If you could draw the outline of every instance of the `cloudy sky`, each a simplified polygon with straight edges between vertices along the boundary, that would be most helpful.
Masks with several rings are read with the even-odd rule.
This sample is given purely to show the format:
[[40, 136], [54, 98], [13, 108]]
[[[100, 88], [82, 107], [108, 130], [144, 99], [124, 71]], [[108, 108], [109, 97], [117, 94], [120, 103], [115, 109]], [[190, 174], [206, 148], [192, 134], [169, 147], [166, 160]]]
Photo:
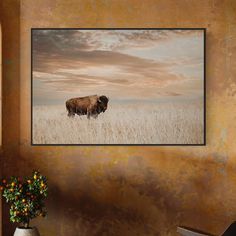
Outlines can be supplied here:
[[64, 104], [65, 100], [69, 98], [96, 94], [109, 96], [111, 101], [132, 101], [136, 100], [151, 101], [185, 99], [197, 99], [203, 97], [203, 31], [179, 30], [33, 30], [33, 104]]

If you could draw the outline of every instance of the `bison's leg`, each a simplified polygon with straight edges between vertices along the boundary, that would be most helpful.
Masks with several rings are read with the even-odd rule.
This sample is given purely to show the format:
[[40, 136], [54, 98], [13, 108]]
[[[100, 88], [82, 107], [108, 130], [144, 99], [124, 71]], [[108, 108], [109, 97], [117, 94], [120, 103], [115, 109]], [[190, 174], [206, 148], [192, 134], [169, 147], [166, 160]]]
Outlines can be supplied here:
[[91, 116], [95, 119], [98, 117], [98, 114], [96, 113]]
[[68, 117], [74, 117], [75, 115], [75, 113], [71, 111], [68, 111]]
[[90, 119], [90, 116], [92, 116], [92, 112], [91, 108], [88, 108], [87, 111], [87, 119]]
[[91, 115], [93, 118], [97, 118], [98, 114], [97, 113], [96, 107], [93, 105], [92, 105], [88, 107], [87, 112], [87, 118], [90, 119]]
[[91, 114], [89, 113], [91, 112], [87, 112], [87, 119], [90, 119]]

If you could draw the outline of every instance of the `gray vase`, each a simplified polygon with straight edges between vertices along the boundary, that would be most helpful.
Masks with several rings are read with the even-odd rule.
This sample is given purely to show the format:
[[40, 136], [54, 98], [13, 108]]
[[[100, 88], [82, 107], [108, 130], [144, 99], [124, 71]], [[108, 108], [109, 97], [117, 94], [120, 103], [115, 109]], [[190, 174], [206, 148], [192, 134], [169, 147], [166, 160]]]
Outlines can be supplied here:
[[40, 236], [38, 229], [35, 227], [30, 228], [26, 229], [27, 228], [21, 228], [17, 227], [15, 231], [14, 236]]

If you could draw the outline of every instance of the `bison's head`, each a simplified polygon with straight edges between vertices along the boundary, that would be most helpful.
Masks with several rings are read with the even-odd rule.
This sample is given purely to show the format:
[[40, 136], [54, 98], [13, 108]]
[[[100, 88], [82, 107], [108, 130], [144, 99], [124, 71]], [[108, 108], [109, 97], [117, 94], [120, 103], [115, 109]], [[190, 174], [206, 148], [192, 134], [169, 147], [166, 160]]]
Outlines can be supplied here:
[[105, 112], [107, 108], [108, 103], [109, 99], [105, 96], [103, 95], [99, 97], [98, 100], [98, 108], [100, 112]]

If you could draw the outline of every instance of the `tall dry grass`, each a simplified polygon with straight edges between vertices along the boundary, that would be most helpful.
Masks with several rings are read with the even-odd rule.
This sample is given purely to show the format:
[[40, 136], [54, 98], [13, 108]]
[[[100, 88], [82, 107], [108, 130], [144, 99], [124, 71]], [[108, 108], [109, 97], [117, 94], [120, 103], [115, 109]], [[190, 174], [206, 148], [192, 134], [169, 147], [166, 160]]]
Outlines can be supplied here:
[[100, 114], [96, 120], [92, 118], [89, 120], [84, 116], [76, 116], [72, 118], [67, 117], [67, 113], [65, 107], [53, 106], [33, 106], [33, 143], [36, 144], [199, 144], [203, 143], [204, 130], [203, 129], [203, 110], [199, 104], [193, 102], [189, 103], [174, 102], [176, 103], [144, 104], [110, 105], [105, 113]]

